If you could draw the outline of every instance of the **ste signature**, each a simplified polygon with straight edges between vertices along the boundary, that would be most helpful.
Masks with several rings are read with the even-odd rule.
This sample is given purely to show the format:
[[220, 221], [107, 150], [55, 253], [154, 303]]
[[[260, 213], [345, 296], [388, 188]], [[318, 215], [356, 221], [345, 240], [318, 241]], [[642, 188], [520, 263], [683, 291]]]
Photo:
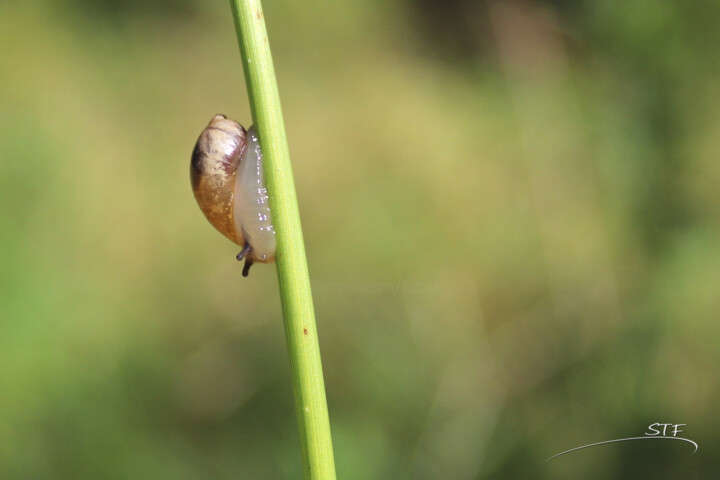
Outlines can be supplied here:
[[[685, 438], [676, 436], [684, 431], [679, 428], [687, 425], [685, 424], [653, 423], [648, 428], [649, 432], [645, 432], [644, 436], [615, 439], [590, 444], [577, 447], [564, 451], [552, 456], [544, 461], [548, 461], [565, 454], [582, 449], [599, 445], [617, 442], [637, 440], [656, 439], [677, 440], [687, 442], [693, 445], [694, 449], [691, 455], [698, 451], [699, 446], [695, 441]], [[670, 436], [667, 435], [668, 427], [672, 427]], [[660, 429], [656, 427], [662, 427], [662, 434]]]

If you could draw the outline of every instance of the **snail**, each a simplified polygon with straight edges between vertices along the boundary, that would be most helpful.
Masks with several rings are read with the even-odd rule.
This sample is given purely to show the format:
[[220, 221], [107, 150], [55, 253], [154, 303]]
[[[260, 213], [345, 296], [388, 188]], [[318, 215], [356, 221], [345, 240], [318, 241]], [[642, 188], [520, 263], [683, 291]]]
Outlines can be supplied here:
[[200, 135], [192, 153], [190, 170], [191, 182], [195, 198], [205, 216], [214, 227], [229, 239], [243, 248], [236, 258], [245, 261], [242, 274], [246, 278], [253, 263], [269, 263], [274, 260], [276, 248], [275, 231], [272, 221], [268, 201], [268, 196], [263, 173], [262, 155], [257, 134], [252, 126], [247, 131], [239, 124], [223, 115], [219, 114], [214, 116]]

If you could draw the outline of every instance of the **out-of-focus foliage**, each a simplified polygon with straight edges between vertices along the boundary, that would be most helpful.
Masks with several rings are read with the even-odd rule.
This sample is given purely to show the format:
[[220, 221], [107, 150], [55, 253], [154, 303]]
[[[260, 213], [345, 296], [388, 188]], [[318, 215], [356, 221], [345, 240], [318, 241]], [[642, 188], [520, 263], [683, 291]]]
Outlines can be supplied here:
[[[264, 2], [283, 102], [313, 282], [339, 478], [346, 479], [662, 479], [719, 478], [720, 318], [720, 4], [713, 1], [621, 0], [522, 2], [334, 1]], [[233, 257], [237, 249], [204, 221], [188, 186], [189, 155], [198, 133], [216, 112], [250, 123], [240, 61], [228, 5], [223, 1], [1, 1], [0, 7], [0, 479], [299, 479], [300, 457], [274, 268], [259, 266], [244, 280]], [[584, 450], [544, 463], [553, 454], [592, 442], [642, 435], [653, 422], [687, 424], [682, 435], [700, 443], [697, 455], [683, 442], [624, 442]]]

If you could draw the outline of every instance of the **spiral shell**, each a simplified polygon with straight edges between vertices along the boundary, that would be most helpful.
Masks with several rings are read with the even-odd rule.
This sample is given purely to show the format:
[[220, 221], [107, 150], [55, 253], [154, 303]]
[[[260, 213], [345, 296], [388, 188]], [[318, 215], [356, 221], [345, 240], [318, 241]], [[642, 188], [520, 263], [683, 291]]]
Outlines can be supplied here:
[[229, 239], [242, 247], [237, 260], [246, 259], [242, 276], [247, 276], [251, 265], [256, 262], [267, 263], [274, 261], [276, 248], [275, 233], [269, 207], [267, 190], [264, 178], [262, 154], [255, 128], [251, 127], [246, 131], [240, 124], [220, 114], [214, 116], [198, 138], [191, 159], [190, 176], [194, 194], [200, 208], [212, 225]]

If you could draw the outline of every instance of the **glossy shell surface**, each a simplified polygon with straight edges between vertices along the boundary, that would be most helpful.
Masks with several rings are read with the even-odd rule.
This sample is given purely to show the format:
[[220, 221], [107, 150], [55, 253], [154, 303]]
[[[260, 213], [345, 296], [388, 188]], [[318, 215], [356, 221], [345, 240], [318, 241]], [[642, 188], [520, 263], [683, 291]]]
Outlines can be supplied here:
[[194, 195], [202, 211], [213, 226], [231, 240], [244, 248], [237, 259], [246, 258], [245, 273], [254, 262], [268, 263], [274, 260], [276, 246], [274, 229], [270, 213], [267, 190], [264, 179], [263, 160], [258, 137], [253, 127], [247, 131], [238, 123], [222, 115], [215, 115], [199, 137], [192, 154], [190, 172]]

